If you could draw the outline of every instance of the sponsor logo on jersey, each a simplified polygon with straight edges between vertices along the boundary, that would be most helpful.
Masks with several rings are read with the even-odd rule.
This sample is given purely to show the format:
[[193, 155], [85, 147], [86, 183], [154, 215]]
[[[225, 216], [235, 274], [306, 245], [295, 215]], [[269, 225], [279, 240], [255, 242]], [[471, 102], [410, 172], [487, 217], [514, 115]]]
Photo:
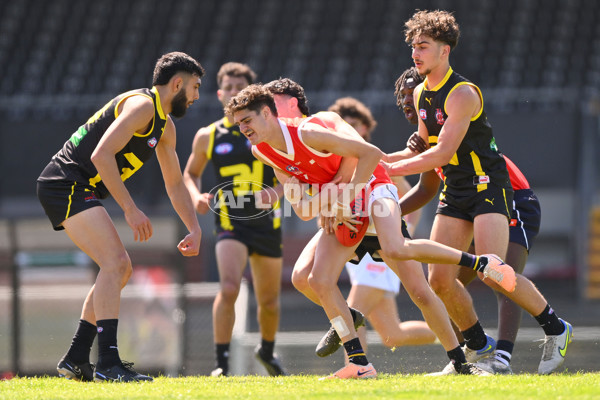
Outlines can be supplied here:
[[491, 181], [490, 177], [488, 175], [485, 175], [481, 176], [474, 176], [473, 180], [473, 184], [476, 185], [485, 184], [489, 184]]
[[230, 143], [221, 143], [215, 147], [215, 153], [222, 155], [230, 153], [233, 149], [233, 145]]
[[425, 109], [420, 109], [419, 112], [420, 117], [422, 120], [426, 120], [427, 116], [427, 113]]
[[435, 113], [436, 120], [439, 125], [443, 125], [445, 121], [442, 110], [438, 108]]
[[286, 168], [287, 171], [293, 174], [298, 175], [302, 173], [299, 168], [293, 165], [288, 165]]
[[496, 144], [495, 139], [493, 136], [490, 142], [490, 149], [497, 152], [498, 150], [498, 148]]
[[157, 145], [158, 141], [155, 137], [153, 137], [147, 141], [147, 143], [150, 148], [154, 148]]

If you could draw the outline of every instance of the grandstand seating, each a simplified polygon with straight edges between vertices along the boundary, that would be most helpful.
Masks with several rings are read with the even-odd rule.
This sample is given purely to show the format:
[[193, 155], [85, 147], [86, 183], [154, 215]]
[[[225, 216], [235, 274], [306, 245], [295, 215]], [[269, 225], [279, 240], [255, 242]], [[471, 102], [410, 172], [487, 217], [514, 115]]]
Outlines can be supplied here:
[[418, 1], [306, 0], [301, 2], [284, 0], [227, 0], [211, 1], [175, 0], [167, 2], [156, 0], [105, 0], [101, 2], [69, 0], [22, 0], [0, 4], [0, 96], [110, 94], [134, 87], [148, 86], [154, 60], [165, 51], [182, 50], [194, 55], [205, 65], [210, 78], [203, 82], [209, 92], [215, 90], [214, 73], [221, 63], [232, 60], [249, 62], [264, 81], [287, 75], [301, 82], [308, 91], [340, 91], [389, 90], [398, 74], [410, 64], [410, 50], [403, 39], [403, 22], [417, 9], [440, 8], [454, 10], [462, 29], [461, 42], [452, 61], [456, 69], [484, 88], [569, 88], [598, 87], [600, 82], [600, 6], [595, 0], [506, 0], [500, 3], [490, 0], [422, 0]]

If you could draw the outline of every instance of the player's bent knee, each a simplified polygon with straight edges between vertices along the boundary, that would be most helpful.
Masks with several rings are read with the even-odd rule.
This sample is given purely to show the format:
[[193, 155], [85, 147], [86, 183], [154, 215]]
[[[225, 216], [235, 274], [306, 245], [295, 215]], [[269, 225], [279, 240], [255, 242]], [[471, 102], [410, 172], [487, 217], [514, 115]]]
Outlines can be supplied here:
[[126, 281], [132, 273], [132, 264], [129, 256], [125, 251], [117, 256], [111, 261], [100, 266], [101, 270], [106, 273], [111, 273], [116, 274], [122, 278], [121, 280], [125, 279]]
[[279, 298], [277, 297], [273, 297], [259, 303], [259, 307], [260, 307], [262, 312], [265, 312], [269, 314], [275, 315], [279, 313]]
[[299, 291], [302, 292], [307, 289], [309, 288], [308, 279], [308, 277], [309, 273], [305, 273], [294, 270], [292, 273], [292, 278], [291, 276], [293, 286]]
[[414, 290], [410, 293], [410, 297], [418, 308], [427, 308], [432, 306], [436, 302], [436, 298], [434, 293], [428, 288], [418, 288], [420, 289]]
[[221, 297], [225, 300], [231, 302], [235, 302], [238, 296], [240, 289], [240, 285], [233, 282], [226, 281], [221, 283], [221, 290], [220, 288]]
[[331, 291], [332, 283], [330, 280], [323, 276], [311, 273], [308, 278], [308, 284], [311, 289], [320, 296], [330, 291]]
[[442, 297], [451, 293], [453, 293], [453, 289], [455, 284], [455, 280], [450, 280], [440, 277], [429, 275], [429, 283], [431, 288], [438, 296]]
[[128, 282], [132, 274], [133, 270], [132, 266], [130, 263], [129, 268], [126, 269], [125, 273], [122, 277], [121, 288], [124, 288]]

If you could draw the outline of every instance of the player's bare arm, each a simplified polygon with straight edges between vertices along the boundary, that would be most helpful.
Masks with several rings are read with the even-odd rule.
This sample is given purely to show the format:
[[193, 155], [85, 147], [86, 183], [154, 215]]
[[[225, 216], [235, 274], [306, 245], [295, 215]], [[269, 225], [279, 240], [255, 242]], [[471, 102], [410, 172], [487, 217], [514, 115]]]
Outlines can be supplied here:
[[[410, 175], [419, 173], [433, 169], [440, 166], [447, 165], [463, 140], [469, 126], [472, 118], [477, 115], [481, 107], [481, 100], [475, 89], [467, 85], [461, 85], [451, 94], [446, 103], [446, 111], [448, 117], [440, 132], [437, 145], [410, 159], [400, 161], [391, 166], [388, 172], [392, 175]], [[427, 130], [423, 121], [419, 119], [419, 135], [423, 138]]]
[[199, 214], [206, 214], [209, 208], [210, 201], [214, 196], [209, 193], [202, 193], [201, 188], [201, 177], [208, 162], [208, 149], [210, 140], [211, 130], [208, 126], [198, 130], [193, 141], [191, 154], [187, 162], [183, 175], [184, 182], [189, 192], [196, 210]]
[[349, 124], [338, 114], [332, 111], [321, 111], [315, 115], [324, 122], [327, 126], [329, 128], [343, 135], [356, 138], [359, 140], [365, 141], [356, 130]]
[[372, 175], [383, 154], [381, 150], [375, 146], [365, 141], [361, 138], [350, 137], [342, 133], [336, 132], [313, 123], [307, 123], [302, 131], [302, 135], [304, 143], [318, 151], [328, 153], [334, 153], [343, 157], [352, 157], [358, 159], [357, 165], [354, 175], [351, 179], [348, 194], [348, 202], [355, 198], [359, 191], [357, 189], [358, 185], [364, 185]]
[[180, 252], [185, 256], [193, 256], [198, 255], [201, 238], [201, 231], [190, 195], [184, 183], [176, 150], [176, 137], [174, 124], [170, 116], [162, 136], [156, 149], [156, 153], [161, 169], [167, 193], [175, 210], [186, 227], [189, 233], [177, 246]]
[[[316, 116], [324, 122], [330, 128], [341, 133], [364, 140], [353, 127], [349, 124], [337, 113], [329, 111], [323, 111], [316, 114]], [[350, 182], [355, 172], [358, 159], [351, 157], [344, 157], [341, 162], [340, 166], [333, 180], [335, 182], [346, 183]]]
[[147, 241], [152, 235], [152, 227], [149, 219], [142, 211], [138, 209], [123, 182], [114, 156], [126, 145], [136, 132], [142, 133], [146, 131], [154, 119], [154, 106], [152, 100], [144, 96], [131, 96], [123, 101], [119, 110], [119, 115], [106, 131], [93, 153], [91, 159], [106, 187], [124, 212], [125, 219], [134, 233], [134, 241]]

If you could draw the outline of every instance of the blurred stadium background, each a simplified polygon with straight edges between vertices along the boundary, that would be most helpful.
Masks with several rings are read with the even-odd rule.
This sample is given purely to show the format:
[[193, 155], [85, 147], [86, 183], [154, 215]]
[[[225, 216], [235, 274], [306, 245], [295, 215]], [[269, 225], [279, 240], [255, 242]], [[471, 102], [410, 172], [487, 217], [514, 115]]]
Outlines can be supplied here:
[[[154, 62], [164, 52], [181, 50], [197, 58], [207, 70], [199, 100], [177, 124], [179, 153], [182, 164], [186, 162], [195, 130], [221, 117], [222, 111], [216, 98], [215, 74], [222, 63], [229, 61], [247, 62], [264, 82], [287, 76], [304, 85], [312, 112], [324, 109], [340, 96], [353, 95], [370, 106], [379, 124], [373, 141], [385, 151], [400, 150], [412, 131], [397, 108], [393, 94], [394, 80], [411, 64], [410, 51], [403, 38], [403, 22], [418, 9], [444, 9], [454, 11], [463, 35], [451, 58], [452, 67], [481, 87], [498, 145], [524, 171], [542, 204], [542, 227], [525, 272], [536, 282], [563, 317], [591, 329], [582, 331], [581, 361], [567, 360], [571, 368], [594, 368], [600, 341], [600, 215], [598, 150], [600, 141], [600, 3], [594, 0], [368, 0], [168, 0], [20, 0], [0, 2], [0, 215], [0, 371], [28, 374], [54, 373], [55, 364], [68, 346], [86, 293], [97, 269], [77, 251], [63, 233], [53, 233], [35, 196], [35, 180], [48, 161], [77, 127], [116, 93], [150, 85]], [[170, 374], [207, 374], [213, 367], [211, 304], [217, 289], [212, 216], [200, 216], [204, 234], [201, 256], [185, 260], [174, 251], [182, 229], [168, 202], [155, 160], [127, 184], [138, 204], [152, 219], [156, 232], [149, 245], [136, 245], [114, 202], [105, 203], [118, 225], [136, 268], [130, 285], [124, 290], [119, 343], [125, 357], [135, 361], [141, 369]], [[291, 216], [284, 221], [285, 241], [281, 331], [277, 346], [292, 373], [327, 372], [336, 361], [317, 360], [312, 351], [319, 335], [299, 332], [318, 331], [328, 326], [325, 314], [294, 291], [288, 279], [295, 259], [315, 228], [314, 222], [304, 223]], [[233, 370], [237, 373], [263, 373], [250, 358], [258, 339], [251, 284], [241, 299]], [[444, 364], [443, 351], [417, 348], [392, 352], [374, 345], [378, 361], [391, 371], [432, 370]], [[476, 284], [473, 291], [481, 318], [490, 330], [496, 326], [495, 299], [484, 286]], [[398, 298], [402, 319], [421, 317], [404, 294]], [[427, 237], [434, 209], [428, 206], [416, 236]], [[535, 328], [532, 318], [524, 316], [521, 340], [528, 340], [528, 327]], [[521, 349], [537, 363], [539, 352], [524, 341]], [[204, 187], [213, 187], [212, 170], [205, 172]], [[347, 291], [347, 278], [343, 275], [339, 285]], [[523, 370], [536, 369], [523, 363]]]

